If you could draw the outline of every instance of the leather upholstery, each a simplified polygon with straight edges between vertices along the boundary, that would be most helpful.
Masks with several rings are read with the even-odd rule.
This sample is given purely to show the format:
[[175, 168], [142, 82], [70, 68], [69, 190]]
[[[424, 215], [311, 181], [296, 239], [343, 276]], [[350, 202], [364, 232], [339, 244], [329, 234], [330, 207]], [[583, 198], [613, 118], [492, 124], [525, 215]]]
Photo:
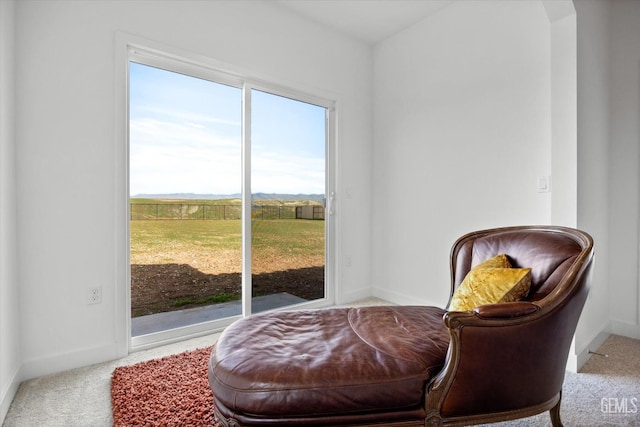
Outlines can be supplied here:
[[527, 300], [532, 301], [540, 300], [551, 292], [565, 273], [582, 249], [579, 243], [573, 237], [560, 233], [541, 233], [534, 230], [508, 229], [501, 232], [480, 235], [476, 238], [467, 240], [463, 244], [456, 248], [457, 252], [451, 256], [455, 265], [452, 271], [454, 275], [454, 288], [458, 287], [468, 272], [473, 266], [498, 253], [506, 253], [513, 268], [532, 268], [531, 292]]
[[[442, 368], [449, 341], [448, 333], [442, 321], [444, 310], [434, 307], [366, 307], [272, 313], [252, 316], [234, 323], [221, 336], [212, 355], [209, 372], [213, 392], [219, 409], [226, 408], [233, 411], [233, 416], [248, 414], [304, 419], [320, 417], [326, 422], [326, 416], [378, 413], [386, 411], [417, 410], [423, 416], [424, 384]], [[430, 339], [421, 339], [426, 332]]]
[[553, 426], [561, 426], [559, 412], [562, 384], [572, 337], [588, 292], [588, 280], [593, 254], [593, 243], [589, 234], [569, 228], [548, 226], [527, 226], [485, 230], [467, 234], [454, 243], [451, 253], [451, 295], [473, 266], [500, 253], [507, 253], [513, 266], [532, 269], [532, 289], [526, 301], [485, 305], [466, 312], [450, 312], [434, 307], [403, 306], [348, 308], [269, 313], [251, 316], [232, 324], [221, 336], [212, 353], [209, 369], [209, 380], [214, 396], [214, 408], [222, 426], [305, 425], [377, 425], [410, 426], [468, 425], [525, 417], [549, 410]]

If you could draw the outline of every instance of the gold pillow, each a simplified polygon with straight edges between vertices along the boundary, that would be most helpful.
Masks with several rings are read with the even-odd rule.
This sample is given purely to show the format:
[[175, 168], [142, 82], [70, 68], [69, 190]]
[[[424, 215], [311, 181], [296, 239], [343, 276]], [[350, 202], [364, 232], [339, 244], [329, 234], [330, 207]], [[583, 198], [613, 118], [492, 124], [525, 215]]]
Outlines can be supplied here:
[[511, 268], [511, 265], [506, 254], [499, 254], [486, 260], [479, 264], [473, 267], [473, 269], [488, 268]]
[[507, 302], [519, 301], [528, 294], [531, 284], [531, 268], [514, 268], [492, 267], [502, 260], [501, 254], [474, 267], [467, 275], [452, 297], [449, 307], [449, 311], [465, 311], [472, 310], [479, 305]]

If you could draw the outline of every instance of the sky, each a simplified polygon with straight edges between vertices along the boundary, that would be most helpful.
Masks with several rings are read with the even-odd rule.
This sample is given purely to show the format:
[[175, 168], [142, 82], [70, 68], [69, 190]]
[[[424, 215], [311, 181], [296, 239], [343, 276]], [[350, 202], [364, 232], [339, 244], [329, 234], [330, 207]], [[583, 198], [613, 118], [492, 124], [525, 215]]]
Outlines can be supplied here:
[[[206, 194], [235, 194], [241, 192], [241, 173], [242, 89], [130, 62], [130, 193], [132, 197], [141, 194], [162, 194], [183, 193]], [[325, 108], [254, 90], [252, 94], [251, 177], [252, 193], [325, 194]]]

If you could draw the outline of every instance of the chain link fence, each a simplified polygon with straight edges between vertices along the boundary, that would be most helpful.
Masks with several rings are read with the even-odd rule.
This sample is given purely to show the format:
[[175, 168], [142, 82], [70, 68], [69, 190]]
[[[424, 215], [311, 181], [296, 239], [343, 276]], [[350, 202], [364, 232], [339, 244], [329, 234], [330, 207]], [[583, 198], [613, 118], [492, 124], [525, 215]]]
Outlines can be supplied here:
[[[150, 220], [241, 220], [242, 210], [241, 205], [224, 205], [184, 203], [130, 203], [130, 217], [131, 221]], [[252, 218], [268, 220], [277, 219], [303, 219], [324, 220], [324, 207], [317, 205], [294, 206], [276, 205], [256, 205], [252, 205]]]

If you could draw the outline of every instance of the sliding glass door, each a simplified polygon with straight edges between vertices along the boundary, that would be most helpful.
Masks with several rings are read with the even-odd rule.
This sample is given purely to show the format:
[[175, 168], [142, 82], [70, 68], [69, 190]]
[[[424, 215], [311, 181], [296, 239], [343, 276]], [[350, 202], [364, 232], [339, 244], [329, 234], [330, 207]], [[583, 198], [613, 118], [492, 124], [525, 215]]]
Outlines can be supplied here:
[[252, 302], [253, 312], [325, 298], [325, 210], [324, 206], [326, 190], [326, 108], [266, 92], [253, 90], [251, 96], [251, 133], [252, 241]]
[[260, 90], [237, 77], [232, 78], [206, 68], [132, 51], [129, 69], [129, 216], [131, 295], [131, 336], [138, 337], [178, 330], [188, 331], [192, 327], [244, 314], [321, 301], [327, 302], [327, 261], [330, 257], [330, 215], [325, 212], [331, 165], [328, 154], [330, 145], [330, 102], [290, 94], [261, 84]]

